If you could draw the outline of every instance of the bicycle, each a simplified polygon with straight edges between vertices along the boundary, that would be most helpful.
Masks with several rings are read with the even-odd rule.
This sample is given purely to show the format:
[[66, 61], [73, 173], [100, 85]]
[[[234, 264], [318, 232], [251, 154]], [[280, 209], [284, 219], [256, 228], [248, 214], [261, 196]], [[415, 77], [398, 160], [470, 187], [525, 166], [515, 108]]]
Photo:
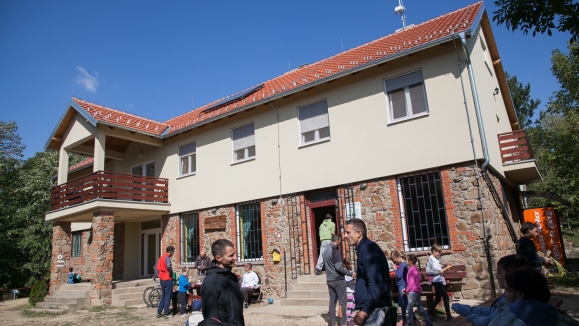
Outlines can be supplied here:
[[[160, 282], [157, 278], [153, 276], [153, 280], [155, 281], [155, 285], [153, 286], [147, 287], [143, 292], [143, 300], [145, 304], [149, 307], [157, 307], [160, 299], [161, 293], [161, 287]], [[153, 296], [154, 302], [151, 301], [151, 296], [154, 292], [158, 292], [158, 299], [156, 294]]]

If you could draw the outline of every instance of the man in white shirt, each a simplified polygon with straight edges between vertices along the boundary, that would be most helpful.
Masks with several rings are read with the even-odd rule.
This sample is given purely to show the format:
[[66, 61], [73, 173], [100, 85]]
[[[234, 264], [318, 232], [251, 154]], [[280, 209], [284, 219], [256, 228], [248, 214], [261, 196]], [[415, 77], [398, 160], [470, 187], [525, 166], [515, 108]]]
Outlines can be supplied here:
[[259, 278], [257, 274], [252, 270], [252, 263], [246, 263], [244, 269], [245, 267], [245, 272], [242, 278], [241, 291], [243, 296], [244, 304], [244, 308], [249, 308], [249, 295], [256, 291], [259, 287]]

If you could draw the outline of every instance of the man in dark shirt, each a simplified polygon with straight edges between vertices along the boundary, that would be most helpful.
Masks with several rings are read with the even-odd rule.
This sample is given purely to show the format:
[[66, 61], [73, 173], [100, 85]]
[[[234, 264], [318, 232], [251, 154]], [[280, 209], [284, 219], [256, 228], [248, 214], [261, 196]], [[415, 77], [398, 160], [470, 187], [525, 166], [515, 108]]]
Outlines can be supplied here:
[[538, 228], [536, 224], [530, 222], [526, 222], [522, 225], [521, 230], [522, 236], [519, 240], [516, 247], [516, 253], [526, 257], [531, 267], [539, 271], [543, 270], [542, 269], [542, 265], [550, 262], [550, 259], [541, 257], [537, 254], [537, 251], [534, 242], [531, 240], [536, 237], [538, 232]]
[[347, 296], [344, 275], [353, 276], [353, 273], [342, 266], [342, 255], [338, 247], [341, 241], [341, 237], [337, 234], [333, 234], [331, 237], [331, 241], [330, 245], [323, 253], [323, 263], [326, 269], [326, 279], [330, 298], [329, 307], [330, 325], [336, 325], [336, 319], [335, 315], [336, 309], [336, 300], [339, 301], [342, 311], [342, 317], [340, 321], [340, 326], [346, 325], [347, 319], [346, 313]]
[[197, 257], [196, 261], [196, 265], [197, 271], [198, 269], [197, 275], [201, 276], [205, 276], [205, 271], [211, 264], [211, 259], [206, 254], [205, 250], [202, 249], [199, 256]]
[[243, 298], [238, 283], [238, 277], [230, 271], [235, 265], [236, 257], [236, 251], [231, 241], [224, 239], [219, 239], [212, 244], [212, 253], [214, 257], [215, 263], [206, 269], [206, 277], [203, 282], [201, 287], [202, 307], [202, 312], [204, 320], [198, 324], [201, 326], [218, 325], [225, 326], [244, 326], [243, 305]]
[[[345, 231], [345, 235], [350, 245], [356, 247], [357, 255], [357, 267], [356, 276], [357, 280], [355, 290], [356, 315], [354, 317], [354, 321], [357, 325], [376, 326], [382, 326], [389, 318], [388, 322], [392, 323], [390, 314], [386, 317], [383, 307], [392, 307], [388, 263], [382, 250], [377, 244], [366, 237], [367, 232], [365, 223], [361, 219], [353, 218], [346, 222]], [[396, 315], [394, 312], [394, 326]]]

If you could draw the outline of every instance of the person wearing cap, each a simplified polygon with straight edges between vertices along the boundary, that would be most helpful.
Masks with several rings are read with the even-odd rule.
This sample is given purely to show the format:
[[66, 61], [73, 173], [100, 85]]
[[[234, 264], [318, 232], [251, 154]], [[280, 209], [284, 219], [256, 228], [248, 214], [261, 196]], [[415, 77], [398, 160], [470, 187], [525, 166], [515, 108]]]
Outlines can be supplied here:
[[316, 275], [322, 275], [322, 269], [324, 265], [323, 258], [323, 254], [326, 248], [330, 247], [332, 235], [336, 232], [336, 227], [332, 220], [332, 214], [326, 214], [325, 218], [319, 228], [319, 236], [321, 244], [315, 271]]

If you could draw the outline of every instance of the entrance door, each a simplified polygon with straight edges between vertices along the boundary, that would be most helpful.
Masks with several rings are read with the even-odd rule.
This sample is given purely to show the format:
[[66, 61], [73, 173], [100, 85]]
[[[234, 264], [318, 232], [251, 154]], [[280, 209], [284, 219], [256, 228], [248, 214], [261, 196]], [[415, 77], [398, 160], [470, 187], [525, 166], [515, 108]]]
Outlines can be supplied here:
[[314, 265], [318, 260], [318, 258], [321, 253], [318, 252], [321, 244], [319, 233], [319, 228], [324, 220], [326, 215], [329, 214], [332, 216], [332, 221], [336, 226], [336, 232], [338, 232], [337, 227], [336, 219], [337, 213], [336, 215], [337, 209], [335, 205], [335, 200], [328, 200], [309, 204], [310, 212], [310, 225], [315, 228], [312, 233], [312, 247], [313, 251]]
[[161, 229], [153, 229], [149, 230], [141, 231], [141, 257], [140, 272], [140, 276], [144, 277], [148, 277], [154, 274], [154, 266], [161, 254], [161, 250], [160, 246], [161, 242]]

